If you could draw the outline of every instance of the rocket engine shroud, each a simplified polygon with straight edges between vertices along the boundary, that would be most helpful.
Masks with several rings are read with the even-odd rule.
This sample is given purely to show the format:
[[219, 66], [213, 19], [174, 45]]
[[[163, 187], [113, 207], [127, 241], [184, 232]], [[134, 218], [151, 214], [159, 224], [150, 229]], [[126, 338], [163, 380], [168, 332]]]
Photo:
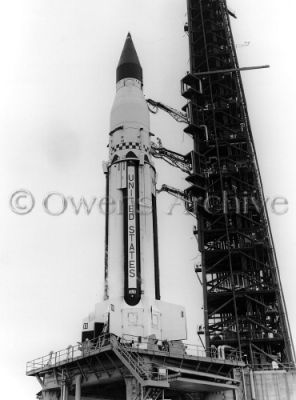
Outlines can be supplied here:
[[[102, 333], [112, 333], [121, 337], [125, 336], [146, 337], [153, 335], [160, 340], [181, 340], [187, 338], [185, 309], [181, 306], [160, 301], [160, 284], [158, 250], [156, 197], [156, 173], [151, 154], [150, 119], [148, 107], [142, 89], [142, 69], [130, 35], [128, 34], [116, 72], [117, 81], [115, 99], [111, 111], [109, 141], [109, 161], [105, 165], [107, 188], [106, 243], [105, 274], [105, 298], [103, 302], [96, 304], [95, 309], [83, 322], [82, 339], [95, 337]], [[115, 204], [118, 212], [112, 212]]]

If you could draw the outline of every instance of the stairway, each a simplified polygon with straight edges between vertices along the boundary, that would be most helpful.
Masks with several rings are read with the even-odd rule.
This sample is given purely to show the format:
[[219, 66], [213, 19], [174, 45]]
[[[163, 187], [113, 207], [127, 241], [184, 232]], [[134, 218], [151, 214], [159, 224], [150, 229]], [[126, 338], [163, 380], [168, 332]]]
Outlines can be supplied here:
[[151, 372], [147, 369], [147, 365], [144, 360], [139, 353], [131, 351], [131, 347], [127, 345], [120, 343], [115, 336], [111, 336], [110, 341], [113, 350], [117, 356], [122, 362], [126, 366], [141, 385], [143, 385], [145, 381], [150, 380], [152, 376]]
[[[112, 348], [114, 352], [121, 361], [136, 379], [139, 384], [143, 387], [150, 388], [146, 390], [160, 388], [168, 388], [169, 386], [168, 380], [166, 376], [165, 377], [157, 375], [158, 376], [154, 376], [152, 371], [149, 367], [149, 365], [141, 355], [137, 351], [133, 351], [132, 347], [130, 345], [121, 343], [118, 341], [117, 337], [112, 335], [110, 338], [110, 343]], [[156, 398], [152, 400], [157, 400], [158, 397]]]
[[149, 387], [146, 391], [144, 396], [142, 400], [158, 400], [160, 397], [162, 393], [162, 389], [157, 388]]

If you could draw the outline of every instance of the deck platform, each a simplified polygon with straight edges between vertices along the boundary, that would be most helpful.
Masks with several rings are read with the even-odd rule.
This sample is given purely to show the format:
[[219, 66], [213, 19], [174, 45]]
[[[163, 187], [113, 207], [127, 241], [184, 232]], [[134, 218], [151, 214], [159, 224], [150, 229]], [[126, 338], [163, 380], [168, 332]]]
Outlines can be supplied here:
[[[233, 368], [242, 368], [245, 364], [237, 359], [237, 354], [229, 353], [225, 359], [219, 359], [216, 354], [208, 354], [204, 349], [180, 343], [174, 346], [169, 344], [164, 348], [143, 339], [140, 343], [136, 343], [132, 340], [121, 340], [113, 335], [104, 335], [95, 340], [65, 349], [28, 362], [26, 372], [28, 376], [35, 376], [43, 388], [39, 398], [70, 400], [72, 395], [77, 400], [90, 397], [100, 399], [128, 399], [141, 400], [159, 398], [161, 394], [169, 398], [179, 398], [180, 393], [190, 393], [213, 392], [228, 390], [235, 390], [241, 382], [233, 377]], [[134, 398], [127, 394], [128, 390], [134, 393]], [[133, 389], [129, 388], [131, 381]]]

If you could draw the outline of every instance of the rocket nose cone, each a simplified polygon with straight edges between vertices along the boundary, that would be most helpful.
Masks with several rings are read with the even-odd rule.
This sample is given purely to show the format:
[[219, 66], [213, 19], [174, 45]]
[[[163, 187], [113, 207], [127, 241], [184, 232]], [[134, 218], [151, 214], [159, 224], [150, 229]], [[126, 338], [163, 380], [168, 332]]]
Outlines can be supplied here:
[[142, 68], [140, 64], [139, 59], [132, 40], [130, 32], [128, 33], [126, 39], [116, 71], [116, 83], [122, 79], [127, 78], [134, 78], [142, 82], [143, 82]]

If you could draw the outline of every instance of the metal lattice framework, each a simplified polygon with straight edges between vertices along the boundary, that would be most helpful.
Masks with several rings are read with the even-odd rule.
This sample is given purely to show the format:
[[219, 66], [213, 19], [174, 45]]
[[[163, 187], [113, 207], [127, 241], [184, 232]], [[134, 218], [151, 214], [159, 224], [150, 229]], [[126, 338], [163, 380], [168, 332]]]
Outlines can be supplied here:
[[225, 0], [187, 0], [188, 12], [188, 24], [185, 28], [189, 35], [190, 58], [190, 72], [182, 79], [182, 94], [188, 101], [183, 110], [187, 112], [190, 123], [184, 130], [193, 137], [194, 145], [193, 172], [187, 179], [191, 184], [186, 193], [193, 201], [188, 203], [197, 217], [198, 225], [197, 231], [199, 248], [202, 257], [201, 268], [204, 296], [205, 340], [207, 346], [215, 346], [228, 345], [239, 349], [252, 365], [261, 365], [274, 359], [281, 363], [289, 363], [294, 365], [295, 357], [272, 237], [265, 205], [260, 174], [249, 121], [241, 77], [229, 20], [229, 13]]

